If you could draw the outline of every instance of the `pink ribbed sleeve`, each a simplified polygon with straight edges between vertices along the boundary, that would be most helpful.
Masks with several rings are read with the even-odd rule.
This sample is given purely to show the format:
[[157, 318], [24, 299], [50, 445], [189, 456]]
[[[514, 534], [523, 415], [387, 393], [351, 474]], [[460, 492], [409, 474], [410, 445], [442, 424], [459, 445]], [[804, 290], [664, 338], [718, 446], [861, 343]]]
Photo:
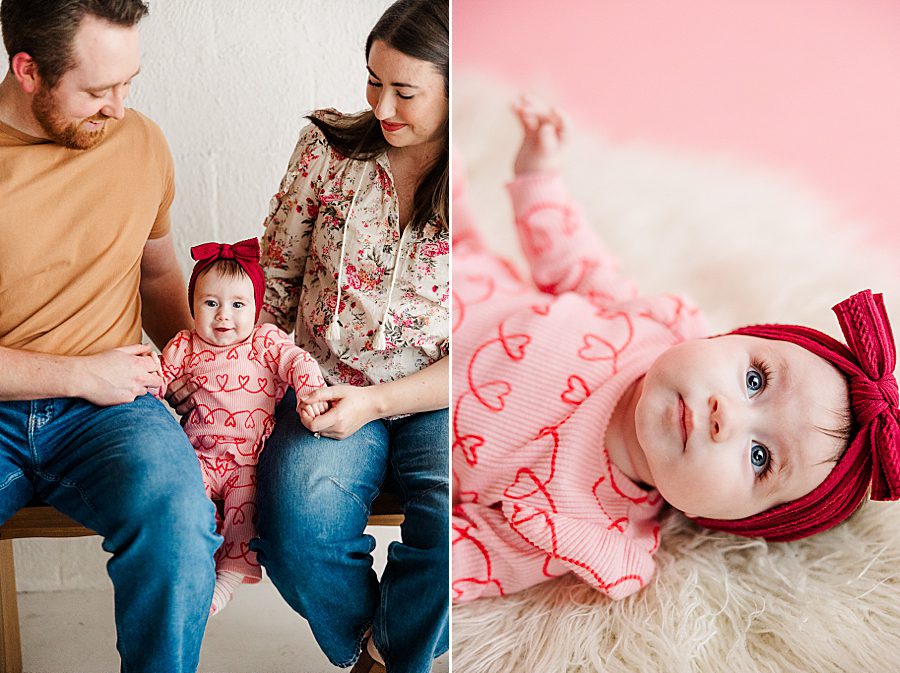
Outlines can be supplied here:
[[[604, 442], [609, 419], [620, 397], [666, 349], [687, 338], [704, 336], [704, 322], [690, 305], [677, 296], [639, 297], [629, 281], [618, 276], [615, 263], [592, 230], [584, 225], [557, 176], [531, 175], [509, 185], [517, 226], [535, 284], [523, 280], [506, 261], [485, 249], [468, 216], [454, 241], [453, 450], [453, 601], [461, 603], [483, 596], [504, 595], [570, 572], [611, 597], [621, 599], [645, 586], [654, 573], [653, 555], [659, 544], [658, 514], [663, 504], [658, 493], [633, 484], [609, 459]], [[454, 190], [454, 205], [466, 203], [461, 181]]]

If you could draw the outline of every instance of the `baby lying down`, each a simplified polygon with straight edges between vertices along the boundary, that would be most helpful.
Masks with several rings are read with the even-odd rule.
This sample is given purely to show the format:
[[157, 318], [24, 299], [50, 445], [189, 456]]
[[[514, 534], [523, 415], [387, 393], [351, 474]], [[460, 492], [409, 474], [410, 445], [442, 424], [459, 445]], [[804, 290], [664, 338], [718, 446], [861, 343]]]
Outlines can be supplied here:
[[796, 540], [828, 529], [847, 519], [867, 497], [892, 501], [900, 497], [900, 438], [894, 340], [880, 295], [863, 291], [834, 306], [847, 345], [808, 327], [758, 324], [709, 339], [699, 312], [678, 296], [639, 297], [630, 281], [623, 279], [595, 234], [581, 222], [556, 171], [564, 124], [558, 115], [524, 102], [515, 108], [525, 133], [509, 188], [518, 232], [533, 279], [526, 280], [484, 246], [474, 225], [461, 179], [454, 186], [453, 597], [458, 604], [483, 596], [505, 595], [570, 572], [616, 599], [641, 589], [653, 575], [661, 509], [666, 502], [705, 527], [776, 541]]

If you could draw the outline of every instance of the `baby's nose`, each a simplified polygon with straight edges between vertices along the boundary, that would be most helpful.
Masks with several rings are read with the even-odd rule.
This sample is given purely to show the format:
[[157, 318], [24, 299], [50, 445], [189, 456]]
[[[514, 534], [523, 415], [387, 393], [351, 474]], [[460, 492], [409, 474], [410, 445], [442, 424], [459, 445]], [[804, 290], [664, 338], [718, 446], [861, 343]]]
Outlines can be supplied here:
[[728, 437], [728, 432], [730, 429], [730, 417], [726, 410], [726, 404], [723, 398], [716, 396], [709, 397], [710, 420], [710, 435], [714, 441], [725, 441]]

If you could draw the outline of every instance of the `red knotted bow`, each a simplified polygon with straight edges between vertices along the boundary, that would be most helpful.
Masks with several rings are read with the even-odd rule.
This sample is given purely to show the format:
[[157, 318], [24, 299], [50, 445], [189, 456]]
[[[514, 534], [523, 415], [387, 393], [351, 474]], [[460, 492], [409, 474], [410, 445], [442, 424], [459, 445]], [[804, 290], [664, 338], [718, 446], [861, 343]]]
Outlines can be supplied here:
[[896, 351], [891, 328], [881, 294], [875, 295], [867, 290], [852, 297], [834, 308], [849, 348], [858, 362], [858, 372], [850, 374], [850, 398], [854, 418], [861, 430], [869, 426], [872, 446], [872, 478], [871, 497], [876, 500], [897, 500], [900, 496], [900, 414], [898, 410], [898, 386], [893, 373], [896, 365]]
[[741, 535], [780, 541], [798, 539], [829, 529], [846, 519], [858, 508], [871, 485], [871, 498], [878, 500], [900, 500], [900, 412], [898, 408], [898, 386], [893, 373], [896, 363], [896, 351], [891, 328], [881, 295], [865, 289], [833, 307], [846, 340], [847, 346], [814, 329], [791, 325], [758, 325], [737, 329], [731, 333], [787, 341], [799, 345], [828, 361], [847, 377], [854, 432], [847, 448], [825, 480], [809, 494], [756, 515], [737, 520], [695, 519], [700, 525]]
[[264, 273], [259, 263], [260, 253], [259, 242], [255, 237], [232, 244], [211, 242], [198, 245], [191, 248], [191, 256], [197, 262], [192, 272], [188, 288], [188, 298], [192, 317], [194, 313], [193, 302], [194, 290], [198, 276], [207, 268], [218, 260], [234, 260], [245, 272], [253, 283], [256, 315], [257, 320], [262, 306], [265, 289]]

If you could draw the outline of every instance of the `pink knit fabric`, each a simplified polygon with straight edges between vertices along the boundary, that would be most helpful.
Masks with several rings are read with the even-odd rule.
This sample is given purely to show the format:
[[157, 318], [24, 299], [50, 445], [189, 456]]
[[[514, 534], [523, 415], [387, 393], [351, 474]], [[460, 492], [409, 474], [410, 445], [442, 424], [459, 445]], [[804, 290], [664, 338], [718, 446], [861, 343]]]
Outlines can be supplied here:
[[453, 601], [464, 602], [481, 596], [508, 594], [570, 571], [613, 598], [623, 598], [644, 586], [655, 570], [652, 555], [659, 544], [657, 517], [663, 503], [656, 490], [646, 491], [629, 480], [610, 461], [602, 441], [616, 401], [664, 350], [688, 338], [704, 336], [704, 324], [695, 310], [675, 296], [639, 298], [631, 284], [619, 277], [613, 260], [571, 206], [561, 179], [539, 174], [516, 180], [509, 186], [519, 234], [534, 282], [522, 280], [507, 262], [487, 251], [473, 227], [463, 188], [454, 188], [453, 481]]
[[203, 341], [195, 332], [183, 330], [172, 339], [161, 354], [164, 384], [158, 395], [163, 396], [172, 380], [187, 372], [199, 387], [193, 398], [196, 405], [189, 415], [184, 429], [198, 456], [207, 493], [210, 498], [223, 501], [223, 517], [217, 517], [218, 528], [225, 539], [216, 554], [216, 569], [243, 573], [246, 582], [259, 581], [260, 571], [255, 553], [249, 550], [249, 542], [255, 535], [256, 507], [255, 503], [256, 485], [255, 466], [265, 441], [274, 427], [274, 409], [290, 384], [299, 398], [325, 385], [319, 366], [311, 356], [293, 343], [289, 336], [274, 325], [264, 324], [255, 327], [248, 339], [230, 346], [216, 346]]
[[183, 330], [172, 339], [161, 354], [164, 387], [183, 373], [191, 373], [191, 380], [200, 386], [193, 398], [195, 406], [183, 428], [198, 452], [216, 456], [227, 451], [239, 464], [255, 464], [264, 441], [274, 428], [274, 408], [290, 384], [299, 398], [325, 385], [320, 369], [312, 357], [293, 343], [289, 336], [272, 324], [256, 325], [249, 339], [231, 346], [214, 346], [203, 340], [194, 332]]

